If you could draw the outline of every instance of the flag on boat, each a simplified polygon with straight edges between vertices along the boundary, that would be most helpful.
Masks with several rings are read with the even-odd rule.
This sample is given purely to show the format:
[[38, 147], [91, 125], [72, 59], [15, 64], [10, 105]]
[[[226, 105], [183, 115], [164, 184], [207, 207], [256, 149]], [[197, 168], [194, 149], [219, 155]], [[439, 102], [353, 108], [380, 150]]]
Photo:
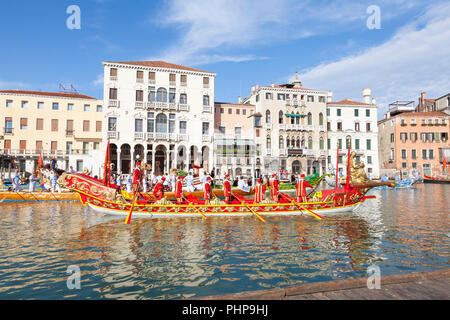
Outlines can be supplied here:
[[110, 160], [110, 144], [109, 139], [108, 139], [105, 157], [104, 170], [103, 179], [103, 183], [107, 186], [111, 185], [110, 184], [110, 177], [109, 179], [110, 171], [110, 164], [109, 166]]
[[445, 172], [447, 164], [447, 161], [445, 156], [444, 155], [443, 166], [443, 172]]

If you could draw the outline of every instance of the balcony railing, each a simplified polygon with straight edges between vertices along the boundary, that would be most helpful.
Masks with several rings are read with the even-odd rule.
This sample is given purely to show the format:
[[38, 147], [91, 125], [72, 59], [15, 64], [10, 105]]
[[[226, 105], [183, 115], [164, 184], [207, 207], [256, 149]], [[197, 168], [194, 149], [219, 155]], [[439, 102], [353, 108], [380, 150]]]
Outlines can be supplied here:
[[189, 138], [188, 134], [179, 134], [178, 137], [179, 137], [179, 141], [187, 141]]
[[179, 106], [179, 111], [189, 111], [189, 105], [187, 104], [181, 104], [181, 103], [177, 106]]
[[110, 76], [110, 81], [117, 81], [118, 79], [118, 77], [116, 76]]
[[210, 106], [203, 106], [203, 112], [211, 113], [212, 109]]
[[169, 81], [169, 85], [172, 86], [176, 86], [176, 81]]
[[112, 139], [119, 139], [119, 132], [115, 131], [108, 131], [107, 134], [107, 138]]
[[5, 154], [17, 156], [39, 157], [42, 151], [43, 157], [55, 156], [80, 155], [89, 153], [89, 149], [77, 149], [55, 150], [33, 149], [22, 149], [0, 149], [0, 154]]
[[325, 131], [325, 126], [321, 125], [319, 125], [319, 131], [322, 131], [320, 132]]
[[267, 130], [271, 130], [272, 128], [272, 123], [265, 123], [265, 129]]
[[211, 136], [209, 135], [202, 135], [202, 142], [211, 142]]
[[154, 136], [155, 139], [158, 140], [167, 140], [168, 136], [168, 134], [166, 133], [155, 133]]
[[110, 99], [108, 102], [108, 107], [120, 107], [120, 101], [115, 99]]
[[205, 84], [204, 82], [203, 87], [204, 88], [210, 88], [210, 85], [209, 84]]
[[142, 101], [136, 101], [135, 104], [135, 109], [144, 109], [144, 102]]
[[180, 85], [184, 87], [188, 86], [187, 85], [187, 82], [181, 82]]
[[286, 130], [286, 124], [279, 124], [279, 130]]
[[135, 132], [134, 137], [135, 140], [144, 140], [145, 138], [145, 134], [142, 132]]
[[136, 81], [138, 83], [144, 83], [144, 79], [142, 78], [137, 78]]
[[66, 130], [66, 136], [69, 137], [73, 136], [74, 134], [74, 130]]

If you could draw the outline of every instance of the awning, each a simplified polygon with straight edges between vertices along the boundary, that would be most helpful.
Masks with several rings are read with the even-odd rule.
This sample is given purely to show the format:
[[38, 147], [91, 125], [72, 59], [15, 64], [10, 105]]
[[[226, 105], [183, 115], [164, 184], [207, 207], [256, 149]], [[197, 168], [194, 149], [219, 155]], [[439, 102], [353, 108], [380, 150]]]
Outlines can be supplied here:
[[286, 114], [287, 117], [307, 117], [307, 115], [293, 114]]

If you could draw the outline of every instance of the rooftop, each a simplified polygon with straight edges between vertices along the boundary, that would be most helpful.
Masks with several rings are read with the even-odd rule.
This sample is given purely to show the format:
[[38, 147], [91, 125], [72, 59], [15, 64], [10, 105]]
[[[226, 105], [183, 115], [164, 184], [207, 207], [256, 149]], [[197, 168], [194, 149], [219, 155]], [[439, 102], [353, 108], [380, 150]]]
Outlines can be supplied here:
[[73, 98], [82, 99], [97, 100], [96, 98], [76, 93], [63, 93], [51, 92], [37, 91], [15, 90], [0, 90], [0, 94], [4, 93], [5, 94], [9, 94], [30, 95], [34, 95], [47, 96], [56, 97]]
[[337, 102], [329, 102], [326, 104], [331, 105], [348, 105], [352, 106], [357, 105], [364, 105], [371, 106], [374, 104], [369, 104], [361, 102], [355, 101], [349, 99], [345, 99]]
[[184, 66], [166, 62], [164, 61], [105, 61], [105, 63], [109, 63], [124, 64], [140, 66], [151, 67], [167, 68], [172, 69], [177, 69], [191, 71], [210, 73], [214, 73], [212, 72], [206, 71], [189, 67]]

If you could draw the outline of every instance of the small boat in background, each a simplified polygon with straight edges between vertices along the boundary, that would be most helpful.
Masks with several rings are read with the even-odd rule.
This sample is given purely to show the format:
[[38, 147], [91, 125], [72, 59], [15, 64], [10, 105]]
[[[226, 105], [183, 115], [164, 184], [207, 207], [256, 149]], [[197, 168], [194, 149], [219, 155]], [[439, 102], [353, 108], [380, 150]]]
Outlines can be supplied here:
[[450, 177], [448, 176], [438, 176], [434, 177], [432, 176], [424, 175], [423, 182], [426, 183], [430, 183], [445, 184], [449, 184], [450, 182]]

